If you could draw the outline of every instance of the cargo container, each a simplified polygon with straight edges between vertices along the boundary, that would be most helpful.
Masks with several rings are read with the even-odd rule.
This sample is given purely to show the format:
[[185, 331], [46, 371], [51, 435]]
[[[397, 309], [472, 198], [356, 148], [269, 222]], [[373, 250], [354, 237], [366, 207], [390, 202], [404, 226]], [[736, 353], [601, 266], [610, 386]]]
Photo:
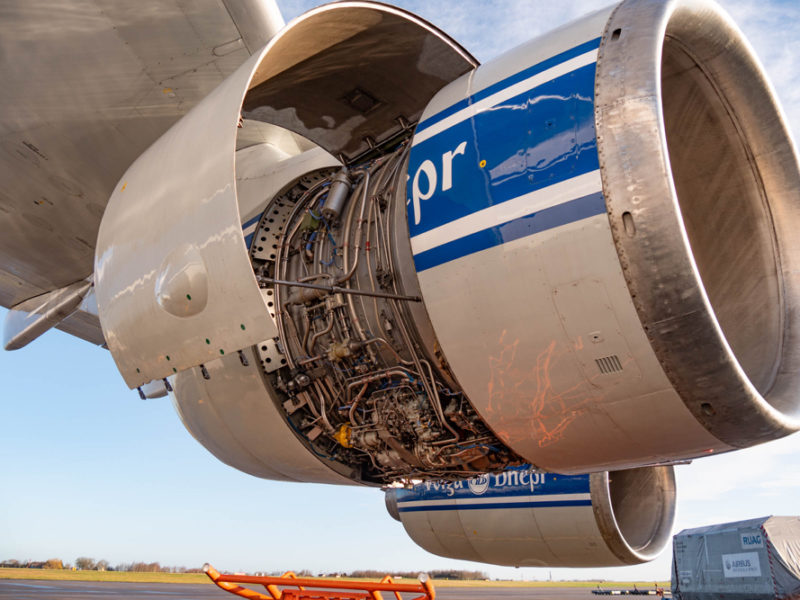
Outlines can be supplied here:
[[675, 600], [777, 600], [800, 599], [800, 517], [780, 517], [770, 516], [754, 519], [683, 530], [673, 537], [672, 593]]

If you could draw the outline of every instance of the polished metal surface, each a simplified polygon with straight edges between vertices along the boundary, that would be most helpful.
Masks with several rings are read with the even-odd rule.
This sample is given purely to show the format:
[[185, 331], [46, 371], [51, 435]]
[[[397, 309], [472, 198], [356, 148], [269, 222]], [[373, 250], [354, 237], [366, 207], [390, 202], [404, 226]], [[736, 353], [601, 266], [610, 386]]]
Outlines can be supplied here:
[[[317, 9], [291, 22], [269, 45], [148, 150], [120, 181], [101, 227], [98, 272], [99, 306], [110, 348], [132, 383], [176, 372], [176, 392], [187, 427], [217, 455], [251, 473], [272, 477], [269, 467], [254, 466], [248, 456], [276, 448], [253, 434], [236, 440], [201, 423], [209, 406], [227, 405], [230, 389], [214, 385], [214, 376], [187, 387], [183, 369], [209, 362], [217, 346], [226, 352], [253, 346], [264, 372], [262, 398], [284, 417], [278, 423], [300, 437], [308, 454], [360, 482], [383, 483], [414, 475], [462, 476], [500, 467], [516, 459], [484, 428], [458, 390], [449, 387], [427, 324], [427, 348], [414, 335], [421, 309], [406, 309], [402, 303], [421, 303], [414, 273], [403, 266], [410, 263], [402, 190], [410, 129], [433, 93], [476, 64], [453, 40], [411, 14], [377, 3], [345, 2]], [[325, 128], [312, 131], [269, 117], [271, 93], [303, 114], [335, 115]], [[276, 142], [258, 144], [257, 135], [278, 125], [293, 129], [323, 146], [313, 151]], [[217, 176], [210, 167], [223, 165], [236, 135], [236, 196], [222, 192], [233, 178], [229, 170]], [[380, 105], [365, 110], [360, 101], [342, 102], [342, 94], [352, 86], [381, 95]], [[201, 161], [206, 168], [180, 187], [169, 178], [168, 170], [187, 174]], [[350, 160], [368, 149], [374, 158], [345, 168], [322, 149]], [[250, 247], [251, 272], [242, 275], [239, 250], [244, 234]], [[134, 187], [134, 175], [141, 185], [134, 219], [126, 196]], [[241, 134], [237, 136], [232, 107], [238, 109], [246, 89]], [[275, 328], [252, 339], [250, 329], [260, 321]], [[233, 361], [223, 370], [226, 378], [236, 378], [239, 366]], [[229, 409], [244, 414], [251, 409], [237, 404]], [[143, 223], [137, 231], [125, 230], [131, 222]], [[200, 392], [204, 398], [202, 405], [190, 402]], [[212, 305], [216, 285], [219, 292], [216, 311]], [[213, 262], [226, 267], [212, 275]], [[349, 125], [334, 121], [347, 113]], [[249, 85], [241, 75], [254, 72]], [[248, 305], [243, 296], [259, 300]]]
[[609, 549], [623, 564], [633, 564], [654, 560], [670, 542], [676, 509], [676, 486], [673, 466], [657, 466], [620, 471], [593, 473], [590, 479], [592, 502], [597, 524]]
[[199, 367], [180, 372], [174, 378], [173, 402], [185, 426], [193, 436], [221, 461], [235, 468], [258, 477], [277, 480], [340, 484], [356, 484], [357, 475], [339, 464], [314, 454], [307, 448], [307, 444], [291, 428], [280, 408], [280, 399], [274, 390], [265, 385], [257, 357], [250, 348], [243, 351], [244, 361], [235, 353], [205, 364], [207, 379]]
[[607, 217], [594, 128], [595, 59], [611, 9], [586, 17], [485, 64], [442, 90], [429, 105], [413, 138], [409, 163], [408, 216], [412, 250], [425, 304], [444, 358], [458, 383], [485, 422], [506, 445], [537, 467], [557, 472], [579, 473], [595, 470], [615, 470], [697, 456], [706, 452], [730, 450], [700, 425], [674, 392], [644, 333], [624, 278]]
[[408, 534], [418, 545], [439, 556], [511, 566], [595, 567], [637, 564], [655, 559], [669, 543], [675, 517], [676, 493], [673, 468], [661, 466], [614, 472], [599, 472], [588, 475], [567, 476], [515, 469], [458, 482], [426, 482], [409, 489], [391, 488], [386, 491], [386, 504], [389, 514], [402, 523]]
[[[368, 137], [379, 142], [406, 131], [435, 91], [474, 65], [454, 42], [414, 16], [383, 5], [355, 2], [326, 7], [296, 19], [138, 158], [117, 184], [103, 218], [96, 251], [96, 288], [101, 323], [107, 343], [127, 384], [134, 387], [271, 338], [277, 333], [267, 314], [267, 304], [254, 279], [244, 247], [233, 154], [237, 146], [237, 129], [243, 98], [247, 123], [261, 119], [271, 126], [287, 124], [264, 116], [270, 90], [279, 89], [281, 99], [298, 105], [314, 100], [313, 114], [334, 114], [342, 99], [325, 86], [351, 84], [344, 75], [355, 77], [359, 86], [373, 89], [387, 71], [394, 73], [390, 90], [415, 89], [391, 100], [386, 91], [383, 109], [369, 110], [368, 130], [330, 127], [341, 147], [304, 130], [299, 130], [331, 152], [360, 148]], [[371, 73], [344, 61], [339, 71], [323, 68], [327, 61], [337, 65], [347, 56], [360, 57], [379, 40], [385, 51], [378, 56], [392, 59]], [[309, 79], [294, 73], [288, 82], [271, 79], [297, 63], [327, 77], [295, 90], [292, 83]], [[360, 31], [365, 47], [348, 47], [344, 56], [332, 47], [356, 40]], [[311, 34], [312, 30], [332, 33], [333, 39]], [[276, 156], [266, 156], [266, 164], [276, 164]], [[401, 45], [392, 49], [390, 40], [397, 40]], [[345, 106], [347, 112], [358, 112], [354, 106]], [[272, 179], [286, 183], [278, 173]], [[253, 146], [239, 150], [251, 154]]]
[[775, 96], [747, 42], [726, 14], [711, 2], [663, 2], [652, 0], [625, 0], [609, 21], [598, 61], [597, 94], [597, 132], [604, 187], [614, 239], [630, 292], [649, 340], [675, 390], [696, 419], [717, 438], [732, 446], [745, 447], [785, 435], [800, 428], [800, 353], [797, 308], [800, 303], [800, 282], [796, 276], [800, 250], [797, 228], [800, 223], [800, 170], [792, 141]]
[[490, 61], [443, 89], [428, 106], [412, 139], [407, 197], [411, 245], [426, 308], [451, 372], [484, 421], [507, 446], [540, 469], [573, 473], [660, 464], [745, 447], [789, 434], [800, 427], [797, 269], [800, 171], [781, 111], [746, 41], [717, 6], [710, 2], [629, 0], [612, 9], [592, 15]]
[[11, 310], [7, 313], [3, 329], [3, 344], [5, 350], [15, 350], [23, 347], [63, 321], [67, 317], [77, 310], [92, 286], [91, 281], [80, 281], [66, 287], [29, 300]]
[[434, 93], [458, 76], [474, 68], [478, 63], [468, 52], [438, 29], [413, 14], [391, 6], [374, 3], [347, 1], [318, 7], [296, 19], [271, 42], [266, 55], [254, 77], [254, 87], [248, 94], [243, 113], [246, 118], [275, 124], [300, 134], [347, 162], [399, 134], [408, 133]]
[[[227, 9], [246, 4], [249, 16], [276, 10], [272, 0], [199, 0], [194, 2], [151, 0], [129, 3], [110, 0], [42, 1], [10, 0], [0, 4], [0, 176], [0, 305], [8, 307], [92, 275], [95, 240], [103, 211], [117, 181], [131, 163], [171, 125], [208, 94], [248, 57], [241, 34]], [[71, 332], [81, 333], [86, 328], [76, 323]]]
[[[240, 42], [246, 47], [250, 54], [255, 53], [264, 46], [284, 27], [285, 23], [278, 6], [276, 0], [221, 0], [241, 36]], [[230, 45], [238, 43], [234, 41]]]
[[102, 220], [96, 247], [95, 287], [100, 320], [108, 347], [129, 388], [160, 379], [272, 337], [277, 333], [255, 279], [244, 243], [236, 187], [235, 159], [237, 127], [242, 99], [263, 51], [247, 61], [135, 161], [115, 187]]

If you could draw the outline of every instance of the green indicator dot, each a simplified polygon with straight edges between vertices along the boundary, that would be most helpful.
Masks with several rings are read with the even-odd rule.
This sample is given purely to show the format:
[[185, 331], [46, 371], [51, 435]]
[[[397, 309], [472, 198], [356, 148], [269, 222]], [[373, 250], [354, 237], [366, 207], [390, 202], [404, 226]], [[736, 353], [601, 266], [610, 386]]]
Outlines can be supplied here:
[[173, 367], [173, 369], [172, 367], [173, 373], [177, 373], [177, 369]]
[[245, 330], [246, 328], [244, 324], [241, 324], [240, 326], [242, 330]]
[[192, 299], [190, 294], [186, 294], [186, 296], [187, 300], [191, 301], [191, 299]]
[[219, 352], [222, 355], [224, 355], [224, 350], [222, 349], [220, 349]]
[[171, 359], [169, 355], [166, 355], [166, 360], [168, 361], [172, 360]]
[[208, 345], [210, 345], [210, 340], [211, 339], [207, 338], [206, 337], [205, 342]]
[[138, 373], [142, 373], [141, 372], [139, 368], [136, 368], [136, 372]]

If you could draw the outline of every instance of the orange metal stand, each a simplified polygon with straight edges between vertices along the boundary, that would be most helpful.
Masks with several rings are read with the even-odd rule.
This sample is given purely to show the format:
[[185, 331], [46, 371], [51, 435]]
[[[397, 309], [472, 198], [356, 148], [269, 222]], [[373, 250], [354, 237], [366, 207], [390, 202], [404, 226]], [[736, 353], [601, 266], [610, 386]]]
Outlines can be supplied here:
[[[435, 591], [431, 581], [426, 578], [416, 583], [395, 583], [388, 574], [379, 583], [360, 581], [345, 581], [314, 578], [299, 578], [291, 571], [280, 577], [270, 576], [223, 575], [207, 563], [203, 569], [212, 581], [222, 589], [250, 600], [383, 600], [381, 592], [392, 592], [397, 600], [403, 600], [402, 593], [419, 594], [410, 600], [435, 600]], [[235, 584], [252, 584], [264, 586], [269, 595], [264, 594]]]

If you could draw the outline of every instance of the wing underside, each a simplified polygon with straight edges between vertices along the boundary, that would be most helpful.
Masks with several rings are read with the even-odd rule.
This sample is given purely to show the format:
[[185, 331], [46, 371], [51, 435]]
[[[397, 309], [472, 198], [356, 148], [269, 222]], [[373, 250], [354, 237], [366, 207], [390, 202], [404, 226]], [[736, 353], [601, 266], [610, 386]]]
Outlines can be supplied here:
[[[124, 170], [159, 136], [240, 65], [282, 22], [273, 0], [144, 0], [135, 4], [105, 0], [80, 0], [72, 2], [11, 0], [0, 5], [0, 181], [0, 305], [8, 307], [83, 280], [92, 275], [95, 240], [108, 197]], [[75, 322], [75, 334], [86, 327]]]

